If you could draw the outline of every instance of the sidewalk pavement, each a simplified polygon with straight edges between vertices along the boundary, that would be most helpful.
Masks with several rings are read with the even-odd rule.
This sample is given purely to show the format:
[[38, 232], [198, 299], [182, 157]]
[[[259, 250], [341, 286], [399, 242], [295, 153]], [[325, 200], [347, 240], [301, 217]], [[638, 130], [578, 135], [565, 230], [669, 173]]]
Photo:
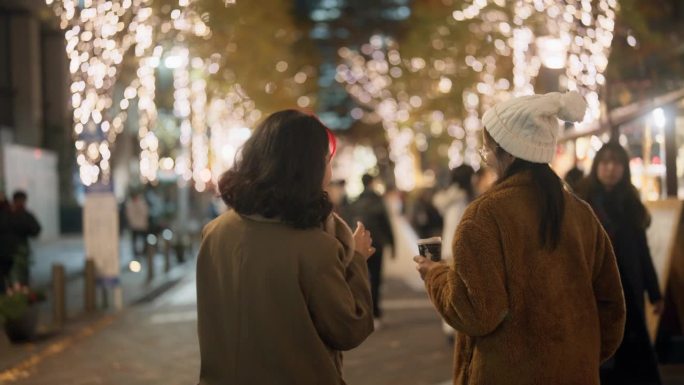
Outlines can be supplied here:
[[[197, 383], [200, 363], [196, 327], [195, 280], [193, 271], [188, 271], [182, 282], [152, 302], [129, 308], [118, 314], [106, 317], [91, 327], [92, 333], [79, 332], [71, 339], [59, 340], [36, 351], [32, 357], [16, 364], [11, 371], [0, 372], [0, 383], [23, 385], [188, 385]], [[392, 278], [385, 285], [385, 324], [357, 349], [344, 353], [344, 373], [347, 383], [357, 385], [441, 385], [451, 377], [452, 349], [440, 331], [439, 319], [424, 294], [413, 290], [401, 280]]]
[[[68, 337], [60, 338], [35, 350], [31, 356], [15, 364], [8, 370], [0, 371], [0, 385], [189, 385], [197, 383], [200, 363], [197, 336], [194, 269], [189, 269], [180, 283], [153, 301], [129, 308], [120, 313], [107, 315]], [[383, 289], [384, 327], [376, 331], [360, 346], [344, 354], [344, 378], [349, 385], [451, 385], [453, 349], [447, 342], [440, 329], [440, 320], [423, 291], [416, 290], [399, 277], [389, 277]], [[663, 367], [665, 385], [684, 385], [684, 371], [681, 366]]]
[[[4, 333], [0, 331], [0, 372], [35, 355], [35, 353], [61, 339], [70, 338], [74, 335], [90, 329], [92, 325], [112, 316], [114, 311], [111, 290], [105, 294], [104, 288], [98, 287], [96, 294], [98, 309], [94, 314], [84, 314], [84, 285], [83, 272], [85, 264], [85, 256], [82, 236], [68, 236], [49, 242], [36, 243], [32, 245], [34, 263], [31, 268], [32, 286], [46, 290], [47, 300], [39, 305], [40, 309], [38, 333], [36, 340], [28, 343], [13, 345], [9, 343]], [[121, 240], [121, 265], [120, 286], [122, 290], [124, 308], [153, 298], [178, 282], [186, 275], [188, 270], [194, 270], [194, 249], [189, 253], [186, 262], [180, 265], [172, 256], [172, 268], [168, 273], [164, 273], [164, 256], [159, 253], [155, 254], [154, 263], [155, 277], [149, 282], [147, 278], [148, 266], [144, 259], [140, 261], [142, 269], [138, 272], [132, 272], [127, 266], [133, 258], [129, 238], [125, 235]], [[61, 328], [53, 324], [52, 312], [51, 271], [53, 263], [59, 263], [65, 266], [66, 279], [65, 296], [67, 311], [67, 320]], [[105, 301], [109, 303], [105, 309]], [[0, 384], [4, 383], [0, 376]]]

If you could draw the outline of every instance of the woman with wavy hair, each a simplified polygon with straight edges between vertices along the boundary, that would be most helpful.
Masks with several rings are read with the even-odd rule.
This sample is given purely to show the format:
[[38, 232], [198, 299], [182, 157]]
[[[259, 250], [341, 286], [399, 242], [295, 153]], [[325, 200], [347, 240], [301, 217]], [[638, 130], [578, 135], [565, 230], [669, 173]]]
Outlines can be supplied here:
[[219, 191], [229, 210], [204, 227], [197, 267], [198, 330], [201, 360], [200, 385], [242, 384], [343, 384], [341, 352], [358, 346], [373, 330], [372, 306], [366, 260], [374, 251], [369, 232], [359, 223], [354, 234], [332, 211], [332, 206], [325, 189], [331, 178], [331, 160], [335, 151], [335, 138], [317, 118], [294, 110], [286, 110], [272, 114], [256, 128], [244, 146], [236, 165], [220, 178]]

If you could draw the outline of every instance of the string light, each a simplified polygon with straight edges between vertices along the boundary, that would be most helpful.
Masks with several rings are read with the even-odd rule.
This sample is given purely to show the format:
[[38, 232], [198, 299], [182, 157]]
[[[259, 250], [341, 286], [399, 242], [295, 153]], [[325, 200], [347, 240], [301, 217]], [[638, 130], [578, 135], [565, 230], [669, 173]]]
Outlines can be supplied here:
[[[434, 49], [427, 59], [420, 57], [403, 58], [398, 42], [386, 37], [375, 36], [357, 51], [344, 47], [337, 52], [344, 61], [337, 69], [336, 80], [344, 84], [350, 95], [372, 112], [364, 114], [363, 120], [381, 120], [390, 144], [390, 157], [395, 164], [395, 175], [399, 189], [408, 190], [420, 182], [420, 171], [417, 167], [417, 157], [413, 148], [417, 133], [440, 136], [444, 130], [453, 140], [446, 151], [450, 168], [466, 163], [478, 169], [480, 161], [477, 151], [481, 129], [480, 114], [498, 101], [514, 96], [534, 93], [533, 86], [543, 67], [560, 70], [564, 68], [560, 83], [561, 89], [578, 90], [584, 94], [589, 106], [585, 121], [577, 125], [578, 131], [600, 117], [599, 89], [605, 84], [605, 72], [614, 31], [617, 0], [476, 0], [452, 11], [445, 23], [435, 28], [431, 45]], [[491, 42], [478, 46], [466, 42], [461, 56], [439, 51], [445, 46], [441, 36], [449, 35], [451, 28], [459, 28], [464, 22], [473, 36], [473, 41]], [[471, 83], [462, 91], [463, 108], [450, 116], [435, 116], [434, 102], [454, 93], [453, 84]], [[496, 65], [510, 59], [513, 68], [510, 74], [503, 73]], [[426, 150], [430, 142], [421, 140], [417, 150]], [[435, 87], [426, 93], [422, 85], [432, 83]], [[510, 8], [511, 13], [501, 12], [502, 7]], [[467, 71], [462, 70], [458, 60], [462, 60]]]
[[157, 45], [151, 55], [140, 60], [140, 65], [137, 72], [139, 83], [137, 90], [130, 88], [129, 96], [137, 95], [138, 101], [139, 120], [140, 156], [140, 174], [143, 181], [148, 181], [153, 182], [157, 180], [159, 168], [159, 141], [153, 130], [157, 119], [157, 110], [155, 100], [156, 88], [155, 84], [156, 82], [155, 69], [160, 61], [163, 49]]
[[213, 99], [208, 108], [207, 121], [212, 133], [210, 142], [211, 150], [212, 178], [215, 182], [222, 173], [232, 167], [242, 145], [251, 135], [251, 130], [247, 127], [253, 127], [263, 115], [256, 107], [254, 102], [246, 96], [245, 92], [240, 85], [236, 84], [229, 89], [225, 97]]
[[[176, 6], [168, 10], [151, 0], [44, 0], [59, 18], [66, 40], [66, 48], [72, 80], [70, 89], [73, 108], [75, 143], [81, 181], [88, 186], [100, 180], [107, 182], [111, 173], [111, 152], [118, 135], [124, 131], [127, 123], [137, 125], [140, 150], [139, 172], [142, 182], [157, 182], [160, 168], [168, 173], [172, 168], [183, 181], [191, 181], [198, 190], [204, 190], [228, 164], [214, 161], [229, 150], [215, 151], [213, 141], [222, 130], [234, 131], [228, 144], [236, 152], [247, 136], [246, 127], [252, 127], [263, 114], [238, 84], [234, 82], [226, 93], [225, 87], [208, 87], [210, 75], [228, 73], [222, 55], [216, 53], [208, 55], [192, 43], [197, 39], [207, 40], [213, 35], [206, 16], [198, 11], [198, 0], [179, 0]], [[157, 130], [156, 69], [161, 64], [172, 71], [174, 80], [174, 114], [180, 129], [180, 152], [175, 159], [171, 157], [160, 158], [161, 140]], [[270, 82], [264, 90], [277, 95], [284, 90], [304, 89], [307, 82], [316, 82], [313, 67], [298, 68], [284, 59], [274, 63], [275, 71], [285, 74], [282, 82]], [[232, 110], [226, 123], [209, 122], [210, 108], [215, 100]], [[310, 108], [316, 99], [302, 91], [298, 102]], [[174, 46], [167, 44], [154, 45], [158, 41], [173, 42]], [[235, 4], [235, 0], [227, 0], [226, 6]], [[128, 114], [133, 105], [136, 114]]]
[[153, 12], [148, 6], [150, 0], [131, 0], [117, 1], [95, 0], [82, 1], [70, 0], [46, 0], [46, 4], [51, 7], [60, 20], [60, 26], [65, 35], [67, 55], [71, 77], [71, 86], [74, 127], [74, 133], [79, 140], [89, 144], [76, 146], [79, 172], [82, 182], [86, 185], [90, 185], [101, 179], [107, 183], [111, 171], [109, 161], [109, 148], [123, 128], [127, 116], [125, 112], [129, 105], [127, 97], [119, 103], [114, 103], [112, 90], [117, 80], [125, 57], [132, 47], [139, 57], [152, 43], [149, 22]]
[[190, 119], [191, 115], [190, 92], [190, 73], [188, 68], [189, 56], [188, 48], [174, 47], [169, 55], [179, 64], [173, 69], [174, 87], [174, 115], [180, 120], [180, 135], [179, 139], [181, 148], [181, 153], [177, 158], [175, 162], [175, 171], [181, 177], [183, 181], [189, 181], [192, 177], [192, 161], [190, 151], [192, 136], [192, 125]]

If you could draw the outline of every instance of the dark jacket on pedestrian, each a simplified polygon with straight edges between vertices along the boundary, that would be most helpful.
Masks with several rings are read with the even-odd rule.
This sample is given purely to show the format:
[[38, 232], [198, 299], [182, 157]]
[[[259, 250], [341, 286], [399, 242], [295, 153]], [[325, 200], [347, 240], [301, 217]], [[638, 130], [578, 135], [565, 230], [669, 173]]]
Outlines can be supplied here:
[[11, 215], [8, 207], [0, 207], [0, 261], [11, 259], [14, 251], [13, 251], [15, 239], [11, 223]]
[[343, 196], [339, 204], [334, 207], [335, 212], [351, 229], [356, 227], [355, 219], [356, 219], [354, 212], [353, 207], [349, 200], [346, 196]]
[[198, 331], [201, 355], [200, 385], [240, 384], [245, 385], [295, 385], [306, 384], [335, 385], [344, 384], [342, 376], [342, 352], [360, 345], [373, 330], [368, 274], [365, 259], [354, 250], [351, 230], [337, 217], [330, 215], [324, 228], [297, 229], [274, 219], [240, 215], [231, 209], [208, 224], [204, 229], [197, 265]]
[[13, 265], [13, 260], [15, 245], [15, 243], [10, 222], [10, 213], [8, 207], [0, 205], [0, 294], [4, 292], [6, 284], [8, 284], [9, 275]]
[[29, 237], [34, 237], [39, 235], [41, 231], [41, 226], [33, 214], [27, 210], [23, 209], [18, 209], [20, 210], [11, 211], [10, 218], [10, 224], [12, 229], [13, 241], [16, 242], [16, 247], [24, 247], [28, 248], [29, 244]]
[[651, 302], [656, 302], [662, 298], [646, 237], [646, 222], [640, 226], [627, 217], [625, 208], [613, 194], [603, 191], [599, 191], [590, 196], [586, 197], [611, 239], [619, 268], [625, 293], [626, 300], [635, 299], [636, 305], [644, 312], [644, 293], [647, 293]]
[[454, 263], [449, 266], [438, 266], [428, 271], [425, 280], [430, 298], [445, 320], [457, 330], [454, 384], [501, 385], [599, 385], [599, 364], [612, 356], [621, 341], [625, 319], [625, 306], [615, 257], [608, 237], [588, 205], [567, 191], [563, 191], [565, 205], [558, 246], [552, 251], [540, 247], [538, 228], [539, 209], [529, 172], [520, 172], [499, 183], [468, 207], [458, 228], [453, 244]]
[[388, 245], [394, 247], [394, 239], [388, 214], [384, 203], [382, 197], [368, 187], [363, 192], [352, 205], [352, 210], [358, 220], [362, 222], [367, 230], [370, 231], [373, 241], [373, 245], [380, 253], [384, 246]]
[[429, 238], [435, 236], [441, 236], [443, 231], [444, 223], [443, 217], [438, 210], [433, 204], [433, 199], [432, 192], [428, 190], [423, 190], [418, 192], [418, 196], [409, 204], [407, 212], [408, 219], [411, 225], [416, 232], [419, 238]]
[[[646, 226], [648, 222], [648, 213], [645, 214], [643, 223], [636, 223], [629, 213], [646, 210], [639, 201], [623, 201], [617, 194], [616, 190], [609, 192], [599, 189], [585, 196], [593, 208], [610, 237], [614, 248], [623, 287], [627, 309], [627, 319], [623, 341], [612, 360], [605, 369], [614, 372], [604, 376], [609, 384], [661, 384], [657, 361], [646, 326], [644, 293], [648, 294], [650, 302], [654, 303], [662, 299], [646, 236]], [[640, 207], [629, 207], [636, 204]]]

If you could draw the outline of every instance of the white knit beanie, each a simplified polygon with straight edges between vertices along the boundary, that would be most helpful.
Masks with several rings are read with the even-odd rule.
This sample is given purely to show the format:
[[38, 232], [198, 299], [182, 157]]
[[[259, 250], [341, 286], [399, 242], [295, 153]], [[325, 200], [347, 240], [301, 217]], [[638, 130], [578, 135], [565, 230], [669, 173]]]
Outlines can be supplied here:
[[559, 124], [558, 119], [571, 122], [578, 122], [583, 120], [587, 107], [585, 100], [579, 93], [573, 91], [562, 94], [554, 92], [543, 95], [534, 95], [518, 97], [496, 104], [484, 114], [482, 120], [485, 128], [495, 141], [506, 151], [517, 158], [536, 163], [550, 163], [554, 157], [559, 131]]

